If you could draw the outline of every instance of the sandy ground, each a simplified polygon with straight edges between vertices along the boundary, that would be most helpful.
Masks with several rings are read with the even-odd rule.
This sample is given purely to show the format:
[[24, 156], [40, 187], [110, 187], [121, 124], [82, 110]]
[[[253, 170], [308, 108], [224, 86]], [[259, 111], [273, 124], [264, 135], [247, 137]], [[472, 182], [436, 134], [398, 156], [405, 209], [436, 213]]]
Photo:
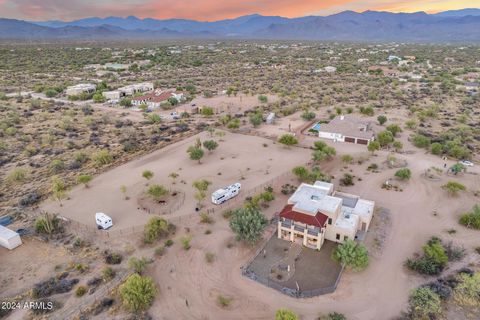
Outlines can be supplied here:
[[[160, 184], [185, 192], [185, 202], [177, 211], [169, 216], [178, 216], [190, 214], [194, 212], [196, 202], [192, 182], [198, 179], [206, 179], [212, 182], [208, 194], [221, 187], [238, 181], [242, 182], [242, 190], [248, 190], [272, 179], [276, 176], [288, 171], [295, 166], [303, 164], [309, 160], [310, 151], [301, 149], [289, 150], [269, 140], [257, 137], [228, 133], [219, 142], [219, 147], [210, 154], [206, 152], [201, 164], [189, 159], [186, 149], [199, 137], [202, 141], [211, 138], [207, 133], [202, 133], [135, 160], [98, 176], [92, 181], [88, 190], [82, 186], [74, 187], [69, 194], [70, 200], [65, 201], [61, 208], [57, 202], [51, 200], [42, 205], [42, 209], [51, 212], [56, 212], [63, 216], [90, 226], [95, 227], [94, 212], [104, 212], [113, 218], [114, 224], [113, 230], [142, 225], [151, 217], [140, 209], [136, 200], [146, 189], [146, 181], [142, 176], [143, 170], [150, 170], [154, 172], [154, 177], [149, 184]], [[180, 175], [177, 179], [177, 183], [173, 187], [172, 180], [167, 176], [172, 172], [176, 172]], [[125, 185], [130, 200], [125, 200], [120, 190], [120, 185]], [[207, 198], [204, 205], [211, 206]], [[267, 147], [262, 146], [267, 143]], [[243, 176], [244, 180], [239, 179]]]
[[[23, 290], [31, 288], [33, 284], [50, 276], [55, 275], [54, 267], [68, 262], [71, 257], [71, 255], [65, 248], [42, 242], [32, 238], [22, 237], [23, 244], [15, 249], [10, 251], [0, 246], [0, 297], [6, 297], [21, 293]], [[44, 260], [48, 255], [48, 263]]]
[[[363, 178], [353, 186], [341, 189], [376, 201], [377, 206], [388, 208], [391, 213], [392, 225], [384, 244], [383, 253], [372, 259], [370, 267], [362, 273], [345, 272], [336, 293], [309, 299], [294, 299], [241, 276], [240, 269], [252, 255], [254, 250], [238, 245], [230, 249], [225, 245], [233, 238], [226, 223], [218, 216], [212, 235], [204, 235], [201, 230], [196, 230], [190, 251], [184, 252], [178, 245], [151, 270], [160, 287], [160, 294], [151, 311], [156, 319], [271, 319], [278, 308], [289, 308], [301, 315], [303, 319], [315, 319], [319, 314], [333, 311], [342, 312], [350, 319], [390, 319], [398, 315], [407, 305], [408, 294], [411, 289], [429, 279], [414, 275], [404, 269], [403, 262], [419, 250], [432, 234], [465, 246], [471, 256], [474, 247], [480, 245], [477, 232], [463, 228], [457, 223], [459, 214], [470, 209], [478, 200], [469, 192], [454, 198], [447, 196], [440, 186], [450, 180], [456, 180], [466, 184], [469, 190], [478, 190], [480, 186], [477, 175], [468, 174], [456, 177], [443, 176], [441, 181], [433, 182], [421, 177], [424, 170], [432, 166], [443, 167], [443, 160], [415, 149], [416, 153], [396, 156], [406, 160], [413, 173], [411, 181], [402, 184], [403, 192], [387, 191], [379, 188], [384, 181], [393, 177], [395, 169], [387, 169], [375, 174], [366, 174], [366, 169], [371, 162], [379, 164], [385, 161], [388, 153], [382, 152], [360, 165], [349, 165], [352, 173]], [[339, 156], [348, 153], [357, 157], [369, 157], [364, 146], [336, 143]], [[338, 159], [323, 165], [324, 169], [335, 176], [335, 184], [345, 171], [344, 166]], [[233, 298], [231, 306], [225, 309], [218, 306], [216, 299], [219, 294]], [[211, 252], [217, 255], [217, 261], [211, 265], [207, 264], [204, 257], [205, 252]], [[457, 229], [457, 234], [450, 235], [445, 231], [452, 228]], [[276, 202], [275, 209], [280, 209], [285, 202]], [[405, 142], [407, 149], [414, 149]], [[432, 215], [434, 211], [438, 212], [437, 216]]]

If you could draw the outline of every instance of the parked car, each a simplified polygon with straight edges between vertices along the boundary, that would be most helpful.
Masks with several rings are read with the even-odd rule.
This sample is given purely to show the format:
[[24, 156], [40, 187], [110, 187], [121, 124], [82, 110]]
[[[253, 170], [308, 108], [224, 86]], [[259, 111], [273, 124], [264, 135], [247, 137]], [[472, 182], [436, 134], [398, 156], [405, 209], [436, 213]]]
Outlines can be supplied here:
[[460, 161], [459, 162], [459, 163], [467, 167], [471, 167], [475, 165], [470, 161], [466, 160], [462, 160]]

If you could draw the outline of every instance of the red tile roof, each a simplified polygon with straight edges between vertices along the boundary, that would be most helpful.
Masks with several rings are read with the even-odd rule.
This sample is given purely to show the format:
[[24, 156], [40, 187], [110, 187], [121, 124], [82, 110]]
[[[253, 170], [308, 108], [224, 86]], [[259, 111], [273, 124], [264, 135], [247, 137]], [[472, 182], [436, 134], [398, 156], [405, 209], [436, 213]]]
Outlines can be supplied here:
[[319, 212], [314, 216], [306, 214], [293, 210], [293, 205], [286, 205], [280, 213], [280, 217], [296, 221], [321, 228], [323, 227], [328, 219], [328, 216], [320, 212]]

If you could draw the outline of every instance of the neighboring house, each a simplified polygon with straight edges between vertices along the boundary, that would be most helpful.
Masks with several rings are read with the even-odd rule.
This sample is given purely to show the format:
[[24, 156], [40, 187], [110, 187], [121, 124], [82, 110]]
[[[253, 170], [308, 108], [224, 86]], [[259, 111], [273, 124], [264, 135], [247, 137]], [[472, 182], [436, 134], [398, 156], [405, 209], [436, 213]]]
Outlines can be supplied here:
[[312, 129], [318, 132], [318, 136], [321, 138], [328, 139], [336, 141], [353, 143], [367, 145], [373, 140], [374, 142], [375, 134], [371, 128], [370, 122], [364, 121], [350, 114], [348, 115], [341, 115], [336, 117], [327, 124], [316, 123], [312, 128]]
[[173, 91], [162, 91], [158, 89], [153, 92], [148, 94], [136, 97], [132, 99], [132, 105], [136, 106], [145, 105], [150, 109], [159, 108], [163, 102], [167, 101], [171, 98], [175, 98], [177, 101], [181, 102], [183, 99], [183, 93], [177, 93]]
[[153, 83], [148, 82], [144, 82], [144, 83], [133, 84], [125, 86], [113, 91], [109, 91], [103, 92], [103, 96], [108, 100], [118, 100], [123, 97], [127, 96], [131, 96], [135, 94], [140, 93], [146, 92], [155, 90], [154, 89], [154, 87]]
[[113, 63], [106, 63], [104, 66], [105, 70], [120, 71], [126, 70], [131, 66], [127, 64]]
[[362, 239], [369, 228], [374, 211], [375, 203], [369, 200], [365, 200], [353, 195], [334, 191], [333, 184], [320, 181], [316, 181], [313, 185], [302, 183], [288, 200], [287, 204], [280, 213], [277, 232], [278, 238], [302, 244], [307, 247], [319, 250], [323, 244], [325, 240], [341, 243], [348, 239]]
[[323, 69], [328, 73], [335, 73], [337, 70], [337, 68], [332, 66], [328, 66]]
[[86, 93], [91, 94], [95, 92], [96, 90], [96, 86], [93, 84], [85, 83], [87, 84], [79, 84], [72, 86], [67, 87], [66, 91], [66, 95], [69, 96], [73, 96], [78, 95], [82, 93]]

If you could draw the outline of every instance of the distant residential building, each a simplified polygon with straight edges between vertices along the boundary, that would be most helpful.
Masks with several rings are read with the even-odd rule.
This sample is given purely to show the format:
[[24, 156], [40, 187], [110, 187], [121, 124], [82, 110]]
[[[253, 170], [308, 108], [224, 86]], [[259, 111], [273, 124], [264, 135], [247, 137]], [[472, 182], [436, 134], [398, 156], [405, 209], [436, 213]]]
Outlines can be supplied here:
[[288, 241], [295, 242], [309, 248], [320, 250], [325, 240], [341, 243], [347, 240], [362, 239], [369, 228], [374, 211], [375, 202], [363, 199], [355, 195], [335, 191], [332, 183], [316, 181], [313, 185], [302, 183], [288, 200], [286, 205], [280, 213], [278, 222], [277, 237]]
[[131, 96], [140, 93], [152, 91], [154, 90], [154, 86], [153, 83], [149, 82], [145, 82], [143, 83], [133, 84], [122, 87], [117, 89], [118, 90], [103, 92], [103, 96], [108, 100], [117, 100], [121, 98], [127, 96]]
[[399, 57], [395, 55], [392, 55], [388, 56], [387, 60], [390, 62], [397, 60], [397, 61], [401, 61], [402, 59]]
[[84, 93], [92, 94], [93, 93], [96, 91], [96, 86], [93, 84], [87, 83], [83, 83], [85, 84], [79, 84], [72, 86], [67, 87], [66, 91], [66, 95], [69, 96], [75, 96]]
[[148, 94], [136, 97], [132, 99], [132, 105], [136, 106], [145, 105], [150, 109], [160, 108], [161, 104], [167, 101], [171, 98], [175, 98], [177, 101], [181, 102], [184, 98], [183, 93], [177, 93], [173, 91], [162, 91], [158, 89], [153, 92]]
[[112, 63], [106, 63], [104, 66], [105, 69], [115, 71], [119, 71], [126, 70], [130, 67], [129, 66], [128, 64]]
[[321, 138], [332, 140], [336, 142], [346, 142], [367, 145], [375, 139], [375, 134], [371, 127], [371, 123], [367, 121], [364, 121], [350, 114], [346, 115], [341, 115], [336, 117], [326, 124], [320, 123], [315, 124], [312, 128], [314, 131], [318, 132], [318, 136]]
[[329, 73], [335, 73], [337, 70], [337, 68], [332, 66], [328, 66], [324, 68], [325, 71]]
[[412, 61], [415, 61], [416, 59], [416, 57], [414, 56], [404, 56], [404, 59]]

